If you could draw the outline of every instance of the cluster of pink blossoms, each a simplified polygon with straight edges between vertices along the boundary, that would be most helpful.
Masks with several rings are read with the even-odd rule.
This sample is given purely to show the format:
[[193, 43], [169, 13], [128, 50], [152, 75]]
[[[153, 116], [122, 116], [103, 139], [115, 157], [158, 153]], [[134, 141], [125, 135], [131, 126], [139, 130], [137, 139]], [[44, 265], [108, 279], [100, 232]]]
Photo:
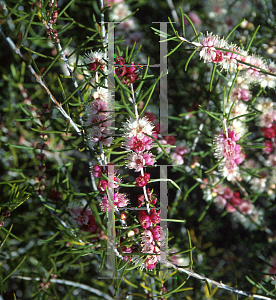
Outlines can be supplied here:
[[91, 212], [90, 208], [86, 208], [85, 210], [76, 204], [70, 205], [67, 209], [70, 215], [69, 219], [74, 226], [79, 228], [84, 231], [87, 231], [91, 233], [95, 233], [97, 230], [97, 224], [94, 217]]
[[[271, 139], [275, 137], [276, 133], [276, 123], [275, 125], [276, 117], [276, 110], [275, 110], [273, 101], [269, 98], [265, 98], [261, 97], [257, 99], [255, 108], [261, 112], [262, 113], [258, 115], [257, 120], [257, 125], [260, 126], [263, 133], [266, 138]], [[267, 143], [268, 149], [264, 149], [266, 153], [270, 153], [272, 149], [273, 146], [270, 140], [265, 143]]]
[[154, 156], [150, 153], [146, 152], [153, 148], [153, 139], [148, 136], [153, 136], [153, 131], [154, 125], [145, 117], [137, 119], [131, 118], [124, 124], [125, 138], [126, 140], [124, 145], [127, 150], [131, 152], [129, 154], [127, 157], [128, 164], [128, 168], [135, 169], [137, 172], [142, 170], [145, 166], [149, 165], [153, 165], [155, 161]]
[[122, 82], [122, 83], [127, 85], [129, 86], [134, 83], [138, 80], [139, 80], [138, 69], [134, 64], [128, 65], [126, 65], [126, 62], [124, 58], [120, 56], [121, 57], [116, 58], [116, 64], [119, 65], [115, 68], [115, 72], [117, 76]]
[[[246, 215], [251, 214], [254, 208], [254, 205], [248, 199], [244, 199], [242, 200], [239, 192], [237, 191], [233, 192], [229, 187], [222, 184], [218, 184], [217, 186], [211, 189], [211, 192], [209, 189], [210, 196], [208, 197], [208, 190], [206, 190], [204, 194], [205, 198], [213, 197], [215, 202], [217, 206], [221, 208], [225, 208], [227, 212], [232, 213], [236, 211], [236, 209], [237, 209]], [[204, 179], [203, 182], [207, 184], [200, 184], [202, 189], [206, 189], [208, 183], [208, 179]]]
[[[202, 40], [202, 47], [200, 53], [199, 52], [200, 58], [204, 58], [204, 62], [209, 62], [218, 63], [221, 67], [221, 68], [226, 70], [231, 73], [236, 72], [237, 68], [242, 68], [242, 65], [237, 62], [237, 60], [245, 61], [245, 57], [247, 56], [247, 52], [240, 49], [235, 45], [229, 45], [224, 39], [220, 39], [218, 36], [214, 36], [211, 34]], [[226, 51], [217, 50], [216, 48], [224, 49]], [[227, 52], [228, 49], [232, 52]]]
[[[174, 164], [179, 165], [183, 165], [184, 161], [184, 157], [189, 151], [189, 147], [184, 143], [186, 142], [181, 142], [171, 151], [171, 149], [173, 148], [168, 147], [164, 148], [167, 153], [170, 154], [170, 152], [173, 152], [171, 153], [170, 157], [173, 163]], [[175, 136], [170, 136], [170, 135], [162, 137], [160, 134], [160, 138], [159, 141], [162, 146], [164, 146], [168, 145], [172, 146], [176, 144], [176, 140]], [[161, 133], [163, 128], [159, 128], [159, 123], [152, 123], [154, 124], [153, 135], [157, 140], [158, 137], [158, 133], [160, 129]], [[152, 113], [146, 112], [145, 114], [148, 119], [152, 122], [156, 122], [156, 117], [154, 113]], [[163, 151], [162, 150], [159, 146], [158, 151], [159, 152]]]
[[214, 156], [219, 160], [222, 159], [219, 168], [221, 173], [225, 177], [230, 181], [235, 181], [236, 179], [240, 179], [240, 177], [238, 165], [242, 163], [246, 155], [242, 151], [241, 146], [236, 143], [240, 138], [240, 135], [229, 129], [224, 135], [223, 131], [214, 138], [215, 152]]
[[155, 226], [156, 227], [145, 229], [142, 233], [142, 244], [141, 242], [142, 249], [142, 253], [149, 253], [152, 255], [148, 255], [146, 259], [145, 264], [146, 269], [150, 270], [154, 269], [160, 257], [158, 254], [160, 254], [160, 247], [159, 249], [160, 241], [160, 234], [161, 230], [159, 225]]
[[[160, 223], [160, 211], [156, 211], [156, 209], [152, 208], [149, 213], [145, 210], [139, 211], [138, 219], [143, 229], [144, 229], [141, 234], [141, 239], [139, 248], [143, 249], [141, 250], [135, 247], [135, 245], [129, 246], [122, 246], [121, 248], [123, 252], [131, 255], [124, 256], [125, 262], [130, 258], [130, 262], [133, 262], [137, 264], [142, 263], [139, 267], [144, 268], [144, 267], [148, 270], [154, 269], [160, 257], [160, 234], [162, 234], [161, 227], [156, 224]], [[157, 200], [156, 196], [147, 188], [147, 197], [150, 204], [155, 205]], [[145, 198], [144, 194], [140, 194], [138, 198], [139, 208], [145, 204]], [[134, 255], [138, 251], [147, 254], [145, 261], [142, 264], [143, 259], [140, 256]], [[130, 237], [136, 233], [137, 228], [133, 228], [134, 232], [127, 235]], [[120, 242], [124, 242], [123, 238]]]
[[203, 191], [203, 196], [206, 201], [210, 201], [213, 199], [214, 202], [219, 209], [225, 209], [227, 212], [232, 214], [234, 220], [240, 222], [244, 227], [255, 229], [255, 224], [250, 221], [250, 220], [245, 217], [249, 216], [259, 225], [262, 218], [262, 211], [256, 208], [252, 202], [247, 198], [241, 198], [240, 192], [231, 190], [229, 187], [221, 183], [215, 184], [220, 181], [216, 177], [212, 180], [210, 176], [208, 179], [206, 178], [202, 180], [200, 186]]
[[[121, 182], [120, 178], [116, 176], [117, 169], [114, 169], [114, 174], [113, 181], [110, 182], [111, 186], [109, 186], [115, 190], [114, 195], [114, 197], [112, 203], [114, 205], [114, 209], [118, 211], [118, 208], [125, 207], [128, 205], [129, 201], [126, 194], [124, 193], [119, 193], [119, 183]], [[97, 188], [101, 195], [103, 195], [102, 201], [100, 205], [101, 209], [106, 212], [110, 211], [112, 208], [110, 204], [107, 195], [106, 197], [108, 186], [108, 181], [104, 179], [102, 179], [97, 183]], [[101, 178], [103, 173], [103, 167], [98, 165], [95, 165], [92, 170], [93, 176], [97, 178]], [[105, 166], [106, 174], [108, 174], [108, 166], [109, 165]]]
[[107, 89], [99, 87], [96, 91], [91, 93], [90, 100], [91, 100], [87, 106], [85, 111], [86, 119], [85, 123], [87, 135], [93, 146], [100, 141], [101, 141], [103, 145], [108, 146], [112, 143], [112, 138], [109, 136], [110, 134], [111, 118], [112, 116], [110, 112], [108, 112], [110, 105], [110, 95]]
[[[234, 73], [238, 70], [244, 69], [246, 71], [244, 77], [247, 84], [253, 83], [257, 83], [261, 85], [261, 87], [265, 87], [276, 88], [276, 77], [261, 72], [260, 68], [270, 73], [276, 74], [276, 68], [275, 64], [271, 62], [267, 63], [260, 57], [252, 55], [248, 55], [248, 53], [237, 46], [232, 44], [228, 44], [226, 40], [220, 38], [220, 37], [211, 34], [207, 34], [207, 37], [203, 38], [202, 44], [196, 43], [197, 48], [199, 45], [201, 48], [199, 55], [205, 62], [209, 62], [218, 63], [221, 67], [223, 69], [230, 73]], [[246, 65], [242, 62], [244, 62], [253, 66]]]
[[[144, 194], [140, 194], [138, 197], [138, 206], [141, 207], [144, 205], [155, 205], [157, 200], [155, 195], [149, 189], [145, 187], [150, 179], [150, 174], [144, 172], [144, 167], [154, 165], [155, 161], [154, 156], [148, 151], [153, 147], [152, 138], [154, 126], [147, 117], [134, 119], [134, 118], [129, 119], [127, 123], [124, 124], [125, 138], [125, 148], [130, 152], [127, 156], [127, 165], [129, 169], [133, 169], [137, 172], [142, 172], [136, 179], [136, 186], [143, 188]], [[159, 259], [160, 249], [159, 250], [160, 242], [160, 226], [156, 224], [160, 223], [160, 211], [157, 211], [153, 208], [149, 210], [140, 210], [138, 218], [144, 230], [142, 233], [142, 243], [141, 241], [142, 253], [148, 254], [143, 265], [148, 271], [154, 269]]]

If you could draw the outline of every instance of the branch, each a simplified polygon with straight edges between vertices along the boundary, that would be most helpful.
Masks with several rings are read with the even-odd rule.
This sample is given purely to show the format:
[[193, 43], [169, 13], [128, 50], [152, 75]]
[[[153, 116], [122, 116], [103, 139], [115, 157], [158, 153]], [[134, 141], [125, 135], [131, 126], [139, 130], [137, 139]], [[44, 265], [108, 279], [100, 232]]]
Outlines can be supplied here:
[[[54, 283], [64, 284], [66, 285], [73, 286], [77, 288], [81, 288], [82, 289], [90, 292], [102, 297], [101, 299], [114, 300], [114, 299], [102, 292], [101, 291], [84, 284], [67, 280], [55, 279], [49, 279], [49, 282]], [[42, 281], [42, 278], [34, 278], [22, 276], [13, 276], [10, 278], [16, 278], [31, 281]]]
[[203, 276], [196, 273], [191, 270], [185, 268], [181, 268], [174, 264], [168, 261], [166, 261], [167, 266], [170, 267], [171, 267], [180, 272], [185, 273], [190, 277], [191, 276], [200, 280], [205, 281], [210, 284], [213, 285], [217, 286], [219, 288], [224, 289], [233, 293], [249, 297], [259, 299], [273, 300], [271, 298], [264, 296], [254, 294], [250, 292], [245, 292], [241, 290], [235, 289], [237, 288], [230, 287], [226, 285], [221, 282], [218, 282]]
[[72, 126], [79, 135], [81, 135], [81, 131], [80, 130], [71, 118], [64, 110], [61, 105], [55, 98], [50, 91], [43, 80], [42, 80], [40, 76], [38, 76], [32, 67], [26, 60], [23, 56], [19, 49], [13, 42], [9, 37], [6, 37], [1, 28], [0, 26], [0, 32], [9, 44], [12, 49], [21, 59], [26, 64], [28, 68], [35, 78], [37, 82], [41, 85], [49, 96], [50, 98], [55, 104], [58, 109], [63, 115], [66, 119]]

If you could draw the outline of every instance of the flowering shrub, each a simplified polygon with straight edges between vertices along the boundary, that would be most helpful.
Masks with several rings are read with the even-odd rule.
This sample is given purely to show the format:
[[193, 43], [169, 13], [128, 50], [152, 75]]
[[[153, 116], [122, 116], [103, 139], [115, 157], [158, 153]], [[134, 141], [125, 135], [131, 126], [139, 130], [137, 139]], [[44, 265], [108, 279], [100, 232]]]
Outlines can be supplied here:
[[4, 299], [93, 299], [169, 299], [233, 299], [239, 296], [248, 299], [275, 299], [275, 216], [276, 162], [275, 146], [276, 124], [275, 96], [276, 80], [274, 22], [275, 3], [271, 1], [223, 1], [211, 0], [182, 3], [169, 1], [137, 2], [116, 0], [66, 1], [46, 0], [24, 1], [0, 1], [1, 64], [0, 133], [1, 153], [0, 184], [2, 193], [0, 226], [1, 248], [0, 289]]

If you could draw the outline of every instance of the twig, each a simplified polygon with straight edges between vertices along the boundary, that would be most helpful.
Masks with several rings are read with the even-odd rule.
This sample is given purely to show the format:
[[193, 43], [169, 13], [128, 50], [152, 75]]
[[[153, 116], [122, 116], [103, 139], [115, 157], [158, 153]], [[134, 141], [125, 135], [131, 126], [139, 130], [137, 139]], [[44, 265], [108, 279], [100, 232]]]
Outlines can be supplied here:
[[0, 31], [2, 35], [6, 40], [9, 44], [12, 49], [21, 59], [21, 60], [25, 62], [28, 68], [32, 74], [35, 78], [37, 82], [41, 85], [49, 96], [50, 98], [55, 104], [58, 109], [63, 115], [66, 119], [72, 126], [79, 135], [81, 135], [82, 134], [80, 130], [71, 118], [64, 110], [61, 105], [55, 98], [50, 91], [43, 80], [42, 80], [40, 76], [38, 76], [30, 64], [28, 64], [26, 60], [23, 56], [20, 50], [13, 42], [9, 37], [6, 37], [1, 28], [0, 26]]
[[[84, 290], [88, 291], [102, 297], [104, 299], [110, 300], [114, 300], [115, 299], [111, 297], [101, 291], [84, 284], [67, 280], [55, 279], [49, 279], [49, 282], [63, 284], [76, 287], [76, 288], [80, 288]], [[42, 281], [42, 278], [34, 278], [22, 276], [13, 276], [10, 278], [16, 278], [31, 281]]]
[[233, 293], [241, 295], [258, 299], [262, 299], [271, 300], [273, 299], [265, 296], [263, 296], [254, 294], [250, 292], [245, 292], [241, 290], [231, 287], [228, 286], [222, 283], [223, 282], [218, 282], [198, 274], [189, 269], [183, 268], [181, 268], [174, 264], [168, 261], [166, 261], [168, 267], [171, 267], [180, 272], [185, 273], [190, 277], [190, 276], [200, 280], [205, 281], [209, 284], [211, 284], [216, 286], [219, 288], [224, 289]]
[[179, 19], [178, 17], [173, 3], [172, 0], [167, 0], [167, 3], [169, 7], [171, 10], [172, 15], [175, 22], [178, 23], [179, 23]]
[[[67, 57], [66, 57], [64, 52], [61, 46], [60, 42], [58, 42], [54, 41], [57, 43], [58, 49], [61, 54], [61, 57], [65, 64], [68, 71], [69, 72], [75, 87], [76, 88], [78, 88], [78, 85], [74, 74], [69, 64]], [[45, 25], [46, 29], [52, 29], [52, 24], [48, 23], [48, 25], [45, 20], [42, 20], [42, 23]], [[77, 90], [77, 93], [80, 98], [82, 103], [84, 103], [84, 100], [81, 93], [80, 94], [80, 90]]]

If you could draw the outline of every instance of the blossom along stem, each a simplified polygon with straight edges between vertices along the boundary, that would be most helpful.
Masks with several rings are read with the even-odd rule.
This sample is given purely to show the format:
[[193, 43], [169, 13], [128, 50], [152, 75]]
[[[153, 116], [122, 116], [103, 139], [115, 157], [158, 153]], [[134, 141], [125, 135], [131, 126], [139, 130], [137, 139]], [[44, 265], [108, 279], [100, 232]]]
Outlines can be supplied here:
[[61, 105], [55, 98], [47, 87], [43, 80], [42, 80], [40, 76], [38, 76], [32, 67], [26, 60], [23, 56], [19, 48], [17, 47], [16, 46], [10, 38], [5, 36], [0, 25], [0, 31], [2, 35], [6, 40], [9, 44], [12, 49], [21, 59], [21, 60], [25, 62], [28, 68], [32, 74], [35, 78], [37, 82], [41, 85], [54, 103], [58, 109], [63, 115], [66, 119], [72, 126], [79, 135], [82, 135], [81, 131], [70, 117], [64, 110]]
[[[130, 86], [131, 87], [132, 101], [134, 108], [136, 120], [140, 119], [139, 118], [139, 116], [136, 102], [134, 90], [133, 85], [132, 83]], [[146, 190], [146, 186], [144, 186], [143, 189], [144, 196], [146, 201], [146, 205], [148, 214], [150, 217], [150, 209], [148, 196]], [[144, 176], [144, 169], [142, 168], [140, 172], [141, 172], [141, 176]]]

